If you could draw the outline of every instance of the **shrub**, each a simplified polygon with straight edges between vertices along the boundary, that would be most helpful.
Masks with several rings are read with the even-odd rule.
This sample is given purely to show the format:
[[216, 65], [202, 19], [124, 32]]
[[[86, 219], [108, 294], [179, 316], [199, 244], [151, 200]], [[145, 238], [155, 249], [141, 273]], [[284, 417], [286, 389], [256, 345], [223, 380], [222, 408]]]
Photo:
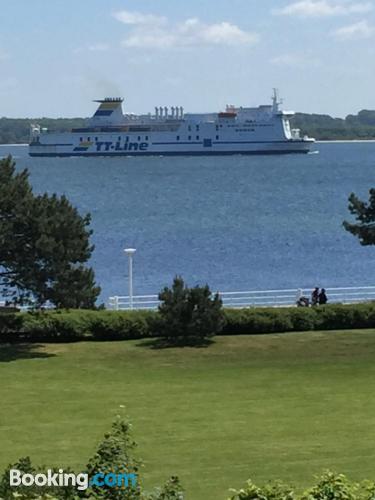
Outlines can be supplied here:
[[159, 296], [166, 298], [159, 311], [142, 311], [72, 310], [42, 311], [23, 313], [0, 313], [0, 343], [23, 342], [69, 342], [91, 340], [122, 340], [164, 337], [174, 343], [199, 343], [216, 333], [231, 335], [263, 334], [296, 331], [375, 328], [375, 303], [351, 305], [329, 305], [311, 308], [268, 308], [222, 309], [221, 302], [217, 296], [212, 297], [208, 287], [190, 289], [185, 287], [182, 280], [174, 283], [172, 289], [166, 288]]
[[136, 484], [129, 483], [127, 488], [118, 487], [100, 486], [92, 485], [81, 496], [85, 498], [93, 499], [124, 500], [135, 500], [141, 498], [141, 485], [138, 478], [138, 473], [142, 463], [139, 459], [134, 458], [133, 453], [137, 445], [131, 436], [131, 424], [118, 416], [113, 423], [110, 431], [105, 436], [94, 455], [90, 460], [86, 468], [89, 477], [93, 476], [97, 473], [114, 473], [135, 474], [137, 478]]
[[345, 475], [335, 473], [327, 471], [319, 478], [317, 484], [303, 493], [297, 495], [290, 486], [280, 482], [270, 483], [264, 486], [257, 486], [252, 481], [248, 481], [246, 487], [238, 491], [232, 490], [232, 495], [228, 500], [374, 500], [375, 485], [371, 482], [367, 482], [357, 483], [349, 481]]
[[[44, 473], [48, 469], [45, 467], [37, 467], [33, 466], [29, 457], [19, 459], [15, 464], [9, 465], [4, 472], [0, 479], [0, 500], [15, 500], [15, 498], [19, 498], [20, 500], [43, 499], [47, 499], [52, 498], [48, 495], [53, 495], [53, 500], [73, 500], [76, 496], [76, 492], [73, 486], [60, 487], [42, 486], [42, 487], [34, 485], [30, 486], [25, 486], [21, 485], [16, 487], [9, 485], [9, 473], [11, 469], [17, 469], [24, 473], [30, 473], [34, 475], [38, 473]], [[55, 472], [58, 472], [58, 469], [51, 469]], [[71, 472], [71, 471], [65, 468], [65, 472]]]
[[293, 326], [288, 309], [257, 309], [253, 309], [229, 310], [231, 309], [224, 310], [225, 322], [224, 333], [229, 334], [254, 334], [271, 333], [291, 331], [293, 330]]
[[250, 480], [247, 483], [246, 487], [238, 491], [232, 489], [233, 495], [229, 500], [295, 500], [296, 498], [292, 488], [280, 482], [270, 483], [264, 486], [259, 487]]
[[145, 338], [151, 336], [151, 332], [155, 327], [153, 320], [156, 314], [155, 312], [147, 311], [134, 311], [120, 312], [104, 311], [99, 314], [92, 315], [90, 329], [93, 339], [98, 340], [124, 340]]
[[178, 342], [200, 342], [220, 332], [222, 328], [223, 324], [222, 302], [218, 295], [213, 296], [208, 286], [200, 287], [188, 288], [181, 277], [176, 277], [171, 288], [165, 287], [163, 291], [159, 294], [159, 300], [163, 301], [159, 308], [159, 312], [161, 319], [161, 335], [168, 339]]
[[[183, 491], [178, 478], [173, 476], [161, 487], [152, 492], [147, 492], [143, 490], [139, 477], [139, 469], [142, 464], [141, 460], [134, 457], [134, 452], [136, 445], [131, 435], [131, 424], [124, 418], [117, 416], [110, 430], [99, 444], [95, 453], [89, 462], [86, 468], [89, 478], [100, 472], [104, 473], [137, 474], [137, 484], [132, 484], [129, 480], [129, 487], [115, 486], [110, 487], [104, 486], [89, 485], [87, 490], [79, 490], [72, 486], [64, 487], [55, 487], [47, 486], [39, 487], [34, 485], [27, 487], [22, 485], [10, 487], [9, 482], [9, 469], [17, 469], [25, 473], [46, 473], [46, 467], [34, 467], [29, 458], [21, 459], [15, 464], [9, 466], [0, 477], [0, 500], [13, 500], [17, 498], [21, 500], [75, 500], [82, 498], [94, 500], [183, 500]], [[64, 468], [64, 473], [73, 471]]]
[[251, 308], [238, 310], [228, 309], [224, 309], [225, 323], [224, 334], [232, 335], [241, 334], [275, 333], [293, 331], [324, 330], [368, 328], [375, 327], [375, 303], [369, 303], [367, 304], [343, 305], [338, 304], [309, 308]]
[[6, 312], [8, 313], [0, 313], [0, 342], [10, 342], [14, 337], [18, 335], [22, 328], [23, 323], [24, 315], [20, 313], [12, 313]]
[[358, 500], [365, 497], [361, 494], [360, 487], [358, 484], [350, 482], [344, 474], [335, 474], [328, 471], [321, 477], [316, 485], [303, 494], [301, 500]]
[[101, 311], [70, 310], [68, 311], [53, 311], [0, 314], [0, 342], [68, 342], [88, 340], [117, 340], [138, 339], [148, 337], [157, 331], [157, 313], [149, 311]]
[[74, 310], [74, 311], [33, 312], [31, 312], [23, 315], [24, 319], [23, 325], [21, 333], [25, 340], [31, 340], [37, 342], [69, 342], [83, 340], [90, 335], [90, 312]]

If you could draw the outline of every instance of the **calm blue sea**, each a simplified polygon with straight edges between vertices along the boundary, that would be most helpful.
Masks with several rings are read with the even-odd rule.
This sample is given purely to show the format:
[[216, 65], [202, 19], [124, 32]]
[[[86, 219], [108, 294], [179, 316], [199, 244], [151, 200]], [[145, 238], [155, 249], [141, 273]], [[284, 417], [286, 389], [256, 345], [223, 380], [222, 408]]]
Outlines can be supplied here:
[[343, 229], [342, 221], [349, 216], [346, 198], [353, 191], [365, 198], [369, 188], [375, 186], [375, 143], [326, 143], [316, 145], [317, 154], [288, 156], [181, 157], [117, 158], [73, 158], [51, 159], [28, 158], [26, 146], [1, 146], [0, 155], [13, 154], [19, 168], [28, 167], [35, 192], [64, 193], [82, 213], [91, 212], [95, 247], [92, 263], [102, 290], [101, 301], [106, 301], [110, 295], [127, 293], [127, 260], [122, 250], [126, 247], [135, 247], [137, 251], [134, 262], [134, 285], [136, 294], [156, 293], [179, 273], [191, 284], [208, 283], [214, 290], [233, 291], [297, 287], [375, 285], [375, 247], [362, 247], [357, 240]]

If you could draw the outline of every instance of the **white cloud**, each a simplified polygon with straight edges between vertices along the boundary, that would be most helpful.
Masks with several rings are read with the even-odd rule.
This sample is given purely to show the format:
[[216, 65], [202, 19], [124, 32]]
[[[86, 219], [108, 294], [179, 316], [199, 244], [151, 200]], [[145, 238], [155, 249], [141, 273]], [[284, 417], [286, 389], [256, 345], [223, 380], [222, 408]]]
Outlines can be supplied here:
[[289, 4], [283, 8], [273, 10], [273, 14], [280, 15], [284, 15], [304, 17], [324, 17], [366, 13], [372, 10], [373, 6], [371, 2], [348, 3], [344, 0], [334, 2], [327, 0], [301, 0]]
[[368, 23], [368, 22], [364, 20], [357, 23], [337, 29], [332, 34], [336, 39], [344, 41], [346, 40], [365, 39], [372, 37], [375, 33], [375, 28]]
[[[256, 33], [245, 31], [236, 25], [225, 21], [220, 23], [208, 24], [202, 22], [196, 18], [191, 18], [183, 22], [172, 25], [166, 22], [164, 26], [161, 22], [154, 24], [138, 23], [122, 43], [123, 47], [166, 49], [173, 48], [212, 45], [225, 45], [229, 46], [242, 45], [251, 45], [256, 43], [259, 38]], [[143, 16], [147, 19], [154, 16], [147, 14]], [[137, 18], [139, 13], [135, 13]]]
[[167, 19], [163, 16], [159, 16], [152, 14], [146, 14], [138, 12], [122, 10], [122, 11], [115, 12], [112, 14], [114, 18], [126, 25], [162, 25], [167, 23]]

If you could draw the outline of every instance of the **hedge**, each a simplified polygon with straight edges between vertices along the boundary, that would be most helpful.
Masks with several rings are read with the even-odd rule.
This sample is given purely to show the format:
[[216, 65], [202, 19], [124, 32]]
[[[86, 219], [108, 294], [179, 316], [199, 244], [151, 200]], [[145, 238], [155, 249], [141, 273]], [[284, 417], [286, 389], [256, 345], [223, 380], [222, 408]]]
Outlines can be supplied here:
[[156, 330], [157, 318], [157, 313], [148, 311], [128, 311], [124, 312], [102, 311], [69, 310], [67, 311], [51, 311], [20, 313], [0, 313], [0, 343], [8, 342], [69, 342], [89, 340], [125, 340], [145, 338], [152, 335], [152, 331]]
[[[138, 339], [163, 336], [163, 330], [159, 314], [155, 311], [111, 311], [101, 310], [95, 311], [75, 310], [69, 311], [51, 311], [22, 313], [8, 312], [0, 312], [0, 343], [19, 342], [69, 342], [87, 340], [121, 340]], [[353, 305], [330, 305], [313, 308], [268, 308], [224, 309], [225, 325], [220, 335], [237, 335], [260, 334], [316, 330], [333, 330], [371, 328], [375, 328], [375, 303]]]
[[261, 308], [234, 310], [225, 310], [226, 324], [222, 333], [228, 335], [257, 334], [317, 330], [335, 330], [352, 329], [371, 328], [375, 327], [375, 303], [365, 303], [367, 304], [343, 305], [330, 305], [308, 308]]

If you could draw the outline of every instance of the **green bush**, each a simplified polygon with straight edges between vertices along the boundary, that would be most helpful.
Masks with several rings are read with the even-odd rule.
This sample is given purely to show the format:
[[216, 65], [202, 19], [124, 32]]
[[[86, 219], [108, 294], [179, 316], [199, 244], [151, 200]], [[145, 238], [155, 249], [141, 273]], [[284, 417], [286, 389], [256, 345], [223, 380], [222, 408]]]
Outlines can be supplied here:
[[277, 333], [293, 331], [324, 330], [372, 328], [375, 327], [375, 303], [369, 303], [367, 304], [343, 305], [338, 304], [309, 308], [251, 308], [238, 310], [228, 309], [224, 309], [225, 325], [223, 333], [228, 335]]
[[159, 299], [162, 303], [159, 307], [159, 313], [161, 321], [160, 325], [161, 329], [160, 334], [171, 342], [176, 343], [199, 343], [220, 332], [222, 328], [223, 324], [222, 301], [217, 294], [213, 296], [208, 286], [191, 288], [187, 287], [181, 277], [176, 277], [171, 288], [165, 287], [163, 291], [159, 293]]
[[225, 309], [224, 312], [225, 326], [223, 332], [225, 334], [239, 335], [240, 334], [256, 334], [292, 331], [293, 327], [288, 309], [252, 308], [254, 309]]
[[116, 340], [139, 339], [149, 337], [157, 327], [157, 313], [149, 311], [102, 311], [70, 310], [68, 311], [51, 311], [20, 313], [13, 313], [0, 314], [0, 342], [69, 342], [89, 340]]
[[[147, 492], [143, 489], [139, 474], [142, 461], [134, 457], [134, 451], [137, 446], [131, 435], [131, 424], [121, 416], [117, 416], [109, 432], [106, 433], [89, 462], [85, 471], [91, 479], [97, 473], [135, 474], [136, 484], [129, 483], [129, 487], [117, 486], [109, 487], [90, 484], [87, 490], [80, 490], [72, 486], [65, 487], [35, 486], [26, 487], [22, 485], [10, 487], [9, 482], [9, 469], [17, 469], [25, 473], [46, 473], [47, 467], [34, 467], [29, 458], [20, 459], [16, 464], [9, 465], [0, 477], [0, 500], [13, 500], [17, 498], [21, 500], [77, 500], [81, 498], [93, 500], [183, 500], [183, 490], [178, 478], [173, 476], [161, 487], [151, 492]], [[72, 470], [64, 469], [64, 472], [73, 472]]]
[[296, 500], [297, 497], [295, 495], [292, 488], [280, 482], [270, 483], [264, 486], [260, 487], [256, 485], [250, 480], [246, 483], [246, 487], [240, 490], [231, 490], [233, 494], [228, 500]]
[[83, 340], [90, 335], [90, 312], [74, 310], [75, 311], [38, 312], [32, 312], [24, 315], [24, 321], [22, 331], [25, 340], [29, 340], [39, 342], [69, 342]]
[[374, 500], [375, 486], [373, 482], [365, 482], [359, 483], [351, 482], [344, 474], [336, 474], [327, 470], [318, 480], [316, 485], [301, 494], [296, 494], [291, 487], [280, 482], [270, 483], [263, 486], [257, 486], [252, 481], [248, 481], [245, 487], [239, 490], [231, 490], [232, 496], [227, 500]]
[[[14, 500], [17, 498], [21, 500], [42, 499], [50, 498], [49, 495], [53, 495], [53, 500], [68, 500], [76, 498], [76, 492], [73, 486], [60, 487], [42, 486], [36, 486], [35, 484], [31, 486], [25, 486], [21, 485], [16, 487], [10, 486], [9, 475], [11, 469], [15, 469], [19, 470], [23, 473], [31, 474], [35, 475], [39, 473], [45, 473], [48, 467], [37, 467], [33, 466], [29, 457], [25, 457], [20, 459], [14, 464], [8, 466], [0, 477], [0, 500]], [[73, 471], [67, 468], [64, 471], [68, 473]], [[51, 468], [56, 473], [59, 469], [57, 468]]]
[[156, 313], [149, 311], [130, 311], [122, 312], [104, 311], [99, 314], [92, 315], [90, 329], [93, 339], [98, 340], [125, 340], [145, 338], [151, 336], [154, 329], [155, 320], [154, 319]]
[[191, 301], [176, 299], [170, 296], [159, 312], [155, 311], [62, 310], [58, 311], [45, 311], [22, 313], [0, 313], [0, 343], [23, 342], [69, 342], [91, 340], [125, 340], [155, 337], [164, 337], [176, 343], [201, 341], [216, 333], [227, 335], [243, 335], [277, 333], [296, 331], [357, 329], [364, 328], [375, 328], [375, 303], [352, 305], [330, 305], [311, 308], [268, 308], [222, 309], [220, 303], [210, 296], [209, 289], [190, 289], [189, 295], [183, 291], [184, 297], [191, 297]]

